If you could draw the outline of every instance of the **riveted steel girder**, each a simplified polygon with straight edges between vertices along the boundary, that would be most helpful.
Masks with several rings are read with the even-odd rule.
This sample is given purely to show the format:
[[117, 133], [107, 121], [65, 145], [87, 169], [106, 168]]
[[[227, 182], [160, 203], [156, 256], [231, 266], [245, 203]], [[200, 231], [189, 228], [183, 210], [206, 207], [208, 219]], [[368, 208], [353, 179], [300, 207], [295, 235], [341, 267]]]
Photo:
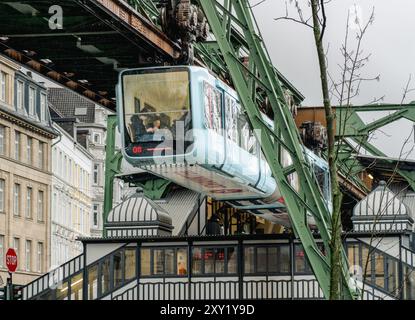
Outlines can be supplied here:
[[[330, 239], [331, 217], [328, 209], [324, 203], [314, 176], [304, 156], [302, 145], [295, 123], [285, 100], [283, 91], [279, 80], [259, 31], [248, 1], [244, 0], [226, 0], [222, 1], [198, 0], [208, 20], [225, 63], [251, 125], [261, 143], [262, 149], [286, 203], [295, 232], [301, 240], [306, 254], [325, 296], [329, 298], [330, 282]], [[257, 88], [265, 95], [271, 106], [274, 116], [274, 127], [272, 130], [263, 120], [258, 103]], [[286, 166], [282, 163], [279, 151], [282, 149], [289, 153], [292, 159], [292, 166], [300, 182], [299, 190], [295, 190], [288, 181]], [[320, 250], [307, 223], [306, 216], [307, 212], [312, 214], [318, 227], [319, 232], [324, 243], [324, 255]], [[348, 286], [349, 278], [347, 257], [343, 251], [341, 264], [343, 268], [343, 298], [352, 298], [352, 293]], [[233, 41], [236, 29], [243, 35], [244, 43]], [[243, 59], [249, 56], [249, 65], [244, 64]]]

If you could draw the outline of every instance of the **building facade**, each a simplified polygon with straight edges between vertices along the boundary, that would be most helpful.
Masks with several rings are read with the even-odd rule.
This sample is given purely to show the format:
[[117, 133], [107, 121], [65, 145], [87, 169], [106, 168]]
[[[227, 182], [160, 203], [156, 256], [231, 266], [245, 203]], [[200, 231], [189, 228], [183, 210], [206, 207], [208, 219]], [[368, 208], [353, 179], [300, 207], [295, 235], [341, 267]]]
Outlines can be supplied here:
[[90, 232], [92, 220], [92, 199], [91, 176], [93, 161], [93, 156], [69, 134], [55, 123], [55, 128], [61, 134], [60, 137], [54, 140], [52, 150], [52, 164], [53, 170], [52, 193], [51, 239], [51, 266], [58, 266], [78, 255], [83, 251], [82, 244], [75, 239], [84, 236], [90, 236]]
[[30, 73], [26, 74], [20, 71], [20, 67], [0, 55], [0, 275], [5, 282], [7, 276], [7, 270], [5, 264], [5, 254], [8, 248], [14, 248], [18, 256], [18, 267], [13, 282], [19, 284], [25, 284], [47, 271], [50, 260], [49, 252], [50, 242], [50, 193], [52, 180], [51, 167], [51, 149], [52, 139], [57, 136], [51, 125], [47, 104], [47, 92], [45, 87], [32, 79]]
[[[49, 100], [60, 117], [56, 116], [57, 117], [52, 119], [58, 123], [65, 121], [65, 130], [71, 134], [88, 152], [92, 154], [94, 159], [92, 165], [91, 183], [92, 187], [92, 213], [90, 221], [91, 230], [90, 231], [92, 236], [102, 236], [103, 232], [103, 219], [104, 197], [105, 175], [105, 161], [106, 153], [105, 148], [107, 136], [107, 115], [114, 113], [107, 109], [83, 97], [76, 93], [64, 88], [48, 88]], [[120, 181], [114, 188], [114, 199], [121, 199], [123, 185]], [[69, 123], [67, 119], [72, 119]]]

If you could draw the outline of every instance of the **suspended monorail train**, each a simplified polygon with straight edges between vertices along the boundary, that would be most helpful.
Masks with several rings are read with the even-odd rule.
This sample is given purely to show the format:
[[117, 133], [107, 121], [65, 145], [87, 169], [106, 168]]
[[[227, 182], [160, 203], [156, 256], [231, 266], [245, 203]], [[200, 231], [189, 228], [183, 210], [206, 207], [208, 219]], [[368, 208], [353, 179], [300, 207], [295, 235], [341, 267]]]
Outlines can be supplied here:
[[[126, 70], [121, 72], [117, 89], [117, 110], [122, 141], [122, 150], [124, 158], [131, 164], [187, 188], [228, 203], [235, 207], [252, 213], [274, 223], [289, 226], [290, 223], [283, 199], [262, 152], [260, 144], [251, 128], [235, 91], [204, 68], [188, 66], [162, 67]], [[305, 155], [316, 175], [323, 196], [327, 205], [331, 207], [328, 164], [309, 150], [304, 148]], [[282, 149], [279, 156], [283, 164], [289, 166], [291, 162], [290, 155]], [[293, 188], [299, 189], [298, 177], [294, 173], [289, 179]], [[273, 122], [263, 113], [263, 119], [272, 128]]]

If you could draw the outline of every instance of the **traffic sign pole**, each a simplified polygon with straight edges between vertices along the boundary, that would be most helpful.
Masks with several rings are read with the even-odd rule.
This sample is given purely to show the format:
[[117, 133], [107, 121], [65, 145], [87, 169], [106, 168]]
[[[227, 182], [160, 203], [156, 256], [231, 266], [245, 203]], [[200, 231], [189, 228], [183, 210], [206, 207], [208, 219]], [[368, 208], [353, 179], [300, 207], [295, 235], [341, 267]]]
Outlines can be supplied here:
[[16, 271], [18, 262], [17, 255], [14, 249], [10, 248], [8, 250], [6, 254], [6, 265], [8, 269], [9, 276], [7, 280], [7, 284], [6, 287], [7, 287], [5, 296], [6, 300], [13, 300], [14, 293], [13, 286], [13, 273]]
[[6, 296], [6, 300], [13, 300], [13, 281], [12, 274], [13, 273], [9, 272], [9, 278], [7, 280], [7, 288], [6, 292], [7, 292]]

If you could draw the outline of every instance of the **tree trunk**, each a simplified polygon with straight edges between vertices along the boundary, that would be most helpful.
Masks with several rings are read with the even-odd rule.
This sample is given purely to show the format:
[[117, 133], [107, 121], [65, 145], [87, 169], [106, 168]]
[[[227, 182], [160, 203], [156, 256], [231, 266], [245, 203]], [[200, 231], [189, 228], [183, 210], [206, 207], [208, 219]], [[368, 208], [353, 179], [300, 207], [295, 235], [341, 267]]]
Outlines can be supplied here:
[[328, 159], [331, 182], [331, 189], [333, 201], [331, 238], [330, 249], [331, 253], [330, 292], [330, 300], [339, 300], [341, 297], [341, 285], [342, 277], [341, 256], [342, 248], [341, 233], [342, 229], [341, 220], [341, 209], [342, 195], [340, 191], [337, 175], [337, 166], [335, 144], [335, 113], [331, 105], [328, 81], [327, 67], [322, 35], [322, 30], [320, 26], [319, 11], [324, 9], [320, 7], [319, 0], [311, 0], [312, 13], [313, 19], [313, 28], [316, 47], [317, 51], [320, 70], [322, 90], [323, 96], [326, 122], [328, 137]]

